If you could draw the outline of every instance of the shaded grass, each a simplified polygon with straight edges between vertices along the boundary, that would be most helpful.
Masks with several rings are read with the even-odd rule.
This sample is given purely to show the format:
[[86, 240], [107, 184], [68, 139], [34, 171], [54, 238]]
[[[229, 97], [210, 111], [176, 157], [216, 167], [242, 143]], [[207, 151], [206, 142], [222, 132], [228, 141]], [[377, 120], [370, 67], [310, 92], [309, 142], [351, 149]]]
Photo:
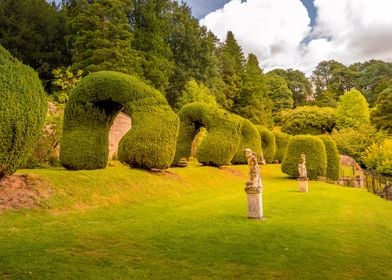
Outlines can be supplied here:
[[247, 220], [246, 195], [243, 189], [247, 171], [247, 166], [233, 166], [222, 169], [193, 166], [186, 168], [169, 169], [169, 173], [160, 174], [131, 169], [120, 165], [103, 170], [89, 171], [42, 170], [26, 171], [36, 173], [50, 183], [57, 195], [42, 204], [47, 209], [10, 211], [0, 216], [0, 278], [13, 279], [239, 279], [392, 279], [392, 220], [392, 204], [360, 189], [347, 188], [314, 181], [309, 182], [310, 193], [297, 193], [297, 181], [286, 178], [280, 171], [280, 165], [269, 165], [263, 168], [265, 221]]

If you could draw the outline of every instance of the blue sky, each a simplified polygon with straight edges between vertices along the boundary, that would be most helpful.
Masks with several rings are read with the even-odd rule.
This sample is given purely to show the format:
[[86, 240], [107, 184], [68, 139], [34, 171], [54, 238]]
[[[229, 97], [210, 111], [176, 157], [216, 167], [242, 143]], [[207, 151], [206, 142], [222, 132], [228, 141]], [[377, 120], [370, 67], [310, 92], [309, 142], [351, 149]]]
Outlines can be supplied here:
[[245, 54], [253, 53], [257, 56], [262, 68], [267, 71], [277, 68], [291, 68], [298, 69], [309, 75], [320, 61], [334, 59], [347, 65], [357, 62], [362, 62], [373, 59], [377, 59], [392, 62], [392, 0], [245, 0], [185, 0], [192, 9], [194, 16], [200, 19], [200, 24], [212, 31], [220, 39], [224, 41], [228, 30], [232, 31], [243, 50]]

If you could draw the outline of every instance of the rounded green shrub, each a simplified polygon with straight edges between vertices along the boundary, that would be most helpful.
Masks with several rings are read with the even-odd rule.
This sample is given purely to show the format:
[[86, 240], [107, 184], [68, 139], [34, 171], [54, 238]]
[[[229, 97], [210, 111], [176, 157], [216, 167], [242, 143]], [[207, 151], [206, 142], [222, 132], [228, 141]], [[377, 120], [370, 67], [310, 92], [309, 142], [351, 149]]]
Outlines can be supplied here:
[[182, 158], [190, 158], [192, 142], [195, 137], [202, 127], [206, 127], [207, 133], [200, 143], [196, 152], [196, 157], [200, 163], [207, 165], [220, 166], [229, 164], [236, 153], [240, 140], [242, 124], [241, 118], [222, 109], [206, 104], [194, 102], [196, 103], [190, 103], [182, 107], [178, 114], [180, 118], [180, 126], [176, 152], [174, 163], [175, 164]]
[[321, 135], [320, 138], [324, 143], [326, 150], [327, 160], [327, 164], [326, 177], [331, 180], [335, 181], [339, 179], [341, 171], [341, 167], [339, 154], [336, 143], [329, 135]]
[[232, 160], [232, 164], [243, 164], [248, 162], [244, 153], [244, 149], [247, 148], [251, 149], [257, 156], [257, 158], [260, 158], [262, 149], [261, 146], [261, 139], [258, 130], [255, 125], [246, 119], [242, 119], [241, 140], [236, 154]]
[[327, 107], [307, 106], [303, 106], [292, 110], [285, 114], [283, 118], [282, 131], [283, 132], [293, 135], [306, 134], [311, 134], [316, 135], [321, 134], [327, 132], [331, 133], [335, 125], [335, 109]]
[[14, 173], [27, 159], [31, 153], [37, 140], [41, 133], [45, 118], [47, 107], [47, 102], [45, 92], [36, 72], [31, 68], [23, 64], [13, 57], [0, 44], [0, 146], [0, 178]]
[[276, 145], [276, 150], [274, 158], [274, 160], [276, 160], [280, 163], [281, 163], [287, 150], [288, 144], [290, 140], [292, 137], [291, 135], [281, 132], [274, 132]]
[[326, 150], [325, 146], [323, 142], [319, 137], [310, 135], [297, 135], [293, 136], [288, 145], [287, 151], [283, 159], [281, 167], [282, 172], [292, 177], [299, 177], [298, 168], [298, 162], [302, 153], [304, 153], [306, 157], [306, 165], [308, 177], [310, 179], [316, 179], [320, 176], [325, 177], [327, 168], [327, 159]]
[[260, 135], [261, 141], [261, 145], [265, 161], [268, 163], [272, 163], [274, 159], [276, 148], [275, 136], [274, 133], [267, 128], [259, 125], [255, 125], [258, 130]]
[[132, 127], [125, 135], [120, 142], [118, 150], [119, 160], [134, 167], [146, 169], [156, 168], [161, 169], [169, 167], [174, 158], [179, 122], [177, 115], [173, 112], [162, 94], [135, 77], [112, 71], [103, 71], [90, 74], [81, 80], [72, 93], [66, 106], [64, 116], [63, 135], [61, 143], [60, 159], [63, 166], [69, 169], [94, 169], [105, 168], [108, 160], [108, 133], [115, 117], [122, 110], [132, 118]]

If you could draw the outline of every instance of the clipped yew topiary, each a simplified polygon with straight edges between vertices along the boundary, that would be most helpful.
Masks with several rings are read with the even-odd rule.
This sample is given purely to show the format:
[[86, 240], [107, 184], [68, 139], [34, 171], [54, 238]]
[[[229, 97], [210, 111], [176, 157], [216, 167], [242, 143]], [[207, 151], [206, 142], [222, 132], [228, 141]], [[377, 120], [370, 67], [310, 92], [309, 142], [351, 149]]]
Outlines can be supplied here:
[[335, 142], [329, 135], [321, 135], [320, 138], [324, 143], [326, 149], [327, 161], [327, 166], [326, 177], [331, 180], [335, 181], [339, 179], [340, 175], [341, 168], [340, 159], [336, 143]]
[[255, 125], [248, 120], [246, 119], [242, 119], [242, 123], [241, 138], [239, 146], [236, 154], [232, 160], [233, 165], [234, 164], [242, 164], [247, 163], [247, 160], [244, 151], [245, 148], [249, 148], [254, 152], [256, 153], [258, 159], [259, 157], [260, 159], [262, 149], [261, 148], [261, 139], [258, 130]]
[[275, 137], [274, 133], [267, 128], [263, 126], [259, 125], [256, 125], [257, 128], [259, 132], [261, 140], [261, 145], [265, 161], [268, 163], [272, 163], [274, 159], [276, 148]]
[[276, 160], [280, 163], [281, 163], [287, 150], [288, 144], [290, 140], [292, 137], [291, 135], [281, 132], [274, 132], [276, 145], [276, 150], [274, 158], [274, 160]]
[[287, 151], [282, 162], [281, 168], [283, 172], [292, 177], [299, 177], [298, 168], [298, 162], [302, 153], [304, 153], [306, 157], [306, 162], [307, 174], [309, 179], [316, 179], [320, 176], [325, 177], [327, 168], [327, 158], [325, 146], [323, 142], [319, 137], [310, 135], [297, 135], [292, 137], [288, 145]]
[[135, 77], [112, 71], [103, 71], [90, 74], [81, 80], [72, 93], [65, 109], [60, 158], [63, 165], [69, 169], [94, 169], [105, 168], [108, 160], [108, 136], [109, 130], [116, 115], [122, 110], [132, 118], [132, 128], [125, 135], [120, 142], [118, 152], [119, 160], [134, 167], [145, 169], [157, 168], [162, 169], [170, 166], [174, 158], [179, 122], [177, 115], [173, 112], [162, 94]]
[[47, 102], [45, 92], [36, 72], [31, 68], [23, 64], [13, 57], [0, 44], [0, 179], [5, 176], [13, 174], [27, 159], [31, 153], [40, 134], [44, 123], [47, 106]]
[[241, 118], [224, 110], [211, 105], [196, 102], [187, 104], [181, 108], [178, 114], [180, 118], [180, 128], [177, 143], [177, 148], [174, 163], [175, 165], [182, 158], [190, 158], [192, 142], [196, 135], [202, 127], [206, 127], [207, 133], [198, 146], [196, 153], [196, 157], [200, 163], [205, 165], [220, 166], [229, 164], [236, 153], [240, 140], [242, 124]]

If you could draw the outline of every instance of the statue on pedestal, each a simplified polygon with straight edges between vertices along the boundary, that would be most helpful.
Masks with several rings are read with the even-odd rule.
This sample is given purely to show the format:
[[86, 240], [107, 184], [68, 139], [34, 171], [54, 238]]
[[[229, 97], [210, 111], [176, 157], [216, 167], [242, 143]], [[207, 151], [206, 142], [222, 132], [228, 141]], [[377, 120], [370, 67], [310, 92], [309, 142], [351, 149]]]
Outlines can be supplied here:
[[299, 178], [307, 178], [306, 162], [306, 158], [304, 153], [302, 153], [299, 160], [298, 165]]
[[306, 158], [304, 153], [302, 153], [299, 160], [298, 165], [298, 171], [299, 175], [298, 179], [299, 185], [299, 191], [302, 192], [308, 192], [308, 181], [306, 165]]
[[258, 163], [257, 156], [251, 149], [244, 149], [245, 155], [247, 159], [249, 169], [248, 180], [246, 183], [246, 185], [245, 189], [251, 189], [256, 190], [261, 192], [263, 187], [262, 186], [260, 171]]
[[249, 169], [248, 178], [245, 188], [245, 192], [247, 193], [248, 209], [248, 218], [253, 219], [264, 219], [263, 212], [262, 193], [263, 189], [259, 167], [258, 162], [257, 155], [250, 149], [244, 149], [244, 152], [247, 159]]

